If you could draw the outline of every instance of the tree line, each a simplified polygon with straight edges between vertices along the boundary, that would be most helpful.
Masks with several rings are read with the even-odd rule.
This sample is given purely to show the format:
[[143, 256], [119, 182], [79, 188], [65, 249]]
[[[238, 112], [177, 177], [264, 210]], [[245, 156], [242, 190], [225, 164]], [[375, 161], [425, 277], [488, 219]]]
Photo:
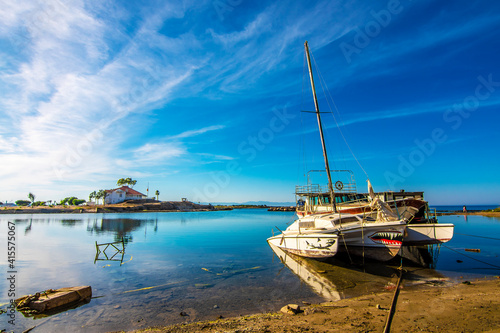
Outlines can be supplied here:
[[44, 201], [35, 201], [36, 196], [32, 193], [31, 192], [27, 195], [29, 200], [18, 200], [14, 202], [18, 206], [43, 206], [50, 205], [48, 206], [59, 205], [80, 205], [86, 202], [86, 200], [82, 199], [77, 199], [79, 198], [73, 196], [71, 197], [67, 197], [63, 199], [58, 202], [54, 200]]
[[[31, 192], [27, 195], [29, 200], [18, 200], [14, 202], [18, 206], [29, 206], [62, 205], [81, 205], [87, 201], [84, 199], [79, 199], [73, 196], [64, 198], [58, 202], [53, 200], [45, 201], [35, 201], [36, 196]], [[90, 203], [94, 198], [97, 204], [100, 199], [103, 205], [105, 204], [105, 200], [108, 194], [105, 190], [101, 189], [102, 190], [96, 190], [90, 193], [88, 198]], [[138, 181], [129, 177], [127, 178], [120, 178], [117, 182], [117, 186], [122, 186], [126, 185], [132, 188]], [[156, 190], [155, 195], [158, 201], [160, 193], [159, 190]]]

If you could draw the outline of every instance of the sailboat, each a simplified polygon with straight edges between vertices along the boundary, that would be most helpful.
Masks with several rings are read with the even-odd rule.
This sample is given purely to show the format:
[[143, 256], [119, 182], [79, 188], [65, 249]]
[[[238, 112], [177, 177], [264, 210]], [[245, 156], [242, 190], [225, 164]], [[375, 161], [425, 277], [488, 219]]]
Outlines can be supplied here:
[[[414, 216], [411, 210], [406, 211], [405, 215], [395, 214], [387, 203], [376, 196], [368, 179], [369, 201], [370, 212], [365, 211], [353, 214], [340, 211], [337, 208], [323, 131], [321, 118], [316, 93], [307, 40], [304, 45], [308, 66], [315, 109], [325, 165], [325, 170], [328, 180], [327, 194], [331, 208], [325, 212], [306, 215], [298, 219], [279, 235], [271, 237], [267, 240], [270, 245], [274, 245], [285, 251], [299, 255], [318, 258], [334, 256], [338, 251], [345, 251], [351, 254], [382, 261], [390, 260], [398, 253], [402, 245], [408, 219]], [[314, 239], [320, 244], [328, 244], [328, 252], [315, 251], [318, 246], [311, 246], [309, 240]]]
[[[432, 213], [427, 202], [423, 197], [423, 192], [407, 192], [403, 190], [396, 192], [390, 191], [370, 194], [357, 192], [354, 177], [351, 170], [333, 170], [332, 174], [342, 180], [337, 180], [335, 184], [335, 200], [337, 212], [347, 214], [364, 214], [372, 217], [377, 215], [377, 210], [370, 205], [373, 195], [388, 204], [390, 209], [398, 215], [408, 219], [408, 223], [403, 240], [403, 246], [419, 246], [441, 244], [449, 241], [453, 238], [454, 230], [454, 223], [438, 223], [436, 212]], [[320, 170], [313, 170], [308, 173], [308, 185], [296, 186], [297, 204], [296, 213], [300, 218], [312, 215], [326, 215], [333, 212], [327, 187], [311, 183], [309, 174]], [[337, 173], [349, 173], [349, 177], [340, 177]]]
[[[376, 213], [370, 205], [371, 200], [368, 193], [358, 193], [356, 183], [352, 170], [331, 170], [332, 176], [336, 177], [335, 186], [335, 200], [337, 211], [351, 214], [366, 213], [364, 214]], [[332, 206], [330, 203], [330, 194], [327, 187], [312, 182], [312, 176], [318, 173], [324, 173], [324, 170], [310, 170], [307, 176], [308, 181], [306, 185], [300, 185], [296, 186], [295, 191], [297, 205], [296, 212], [299, 217], [303, 217], [312, 214], [332, 212]], [[416, 219], [423, 218], [428, 209], [427, 203], [423, 198], [423, 192], [407, 192], [403, 190], [399, 192], [390, 191], [386, 192], [375, 193], [375, 196], [388, 203], [392, 210], [400, 214], [406, 214], [407, 211], [414, 213]]]

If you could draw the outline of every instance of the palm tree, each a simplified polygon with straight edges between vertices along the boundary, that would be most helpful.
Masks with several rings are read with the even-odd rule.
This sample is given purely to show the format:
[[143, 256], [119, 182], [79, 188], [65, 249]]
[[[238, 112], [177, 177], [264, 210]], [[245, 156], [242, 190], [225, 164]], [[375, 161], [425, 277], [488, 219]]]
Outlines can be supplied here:
[[105, 205], [105, 199], [107, 195], [107, 192], [104, 190], [99, 190], [96, 195], [96, 199], [102, 199], [102, 204]]
[[30, 199], [32, 206], [35, 200], [35, 196], [34, 194], [30, 192], [28, 195], [29, 201]]
[[90, 193], [89, 196], [89, 202], [92, 201], [93, 198], [96, 198], [97, 193], [95, 192], [97, 191], [94, 191]]
[[158, 201], [160, 200], [158, 198], [160, 194], [159, 190], [156, 190], [155, 194], [157, 198], [157, 202]]

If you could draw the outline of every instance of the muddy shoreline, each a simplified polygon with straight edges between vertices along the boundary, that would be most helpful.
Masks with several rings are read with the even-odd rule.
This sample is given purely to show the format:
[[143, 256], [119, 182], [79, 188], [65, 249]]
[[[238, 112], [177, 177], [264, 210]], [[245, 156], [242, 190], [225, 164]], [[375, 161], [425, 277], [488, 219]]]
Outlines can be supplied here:
[[123, 213], [146, 212], [174, 212], [197, 211], [210, 211], [221, 210], [211, 205], [203, 205], [194, 203], [187, 201], [165, 201], [143, 200], [138, 200], [117, 204], [98, 205], [86, 206], [65, 206], [59, 205], [51, 207], [5, 207], [4, 209], [0, 209], [0, 214], [60, 214], [105, 213]]
[[[430, 284], [416, 287], [402, 285], [396, 305], [396, 310], [390, 327], [392, 332], [478, 332], [500, 332], [500, 280], [497, 276], [491, 279], [464, 281], [448, 286]], [[301, 312], [295, 315], [278, 312], [236, 317], [150, 328], [133, 332], [278, 332], [382, 332], [385, 327], [394, 292], [389, 291], [337, 301], [311, 305], [300, 303]]]

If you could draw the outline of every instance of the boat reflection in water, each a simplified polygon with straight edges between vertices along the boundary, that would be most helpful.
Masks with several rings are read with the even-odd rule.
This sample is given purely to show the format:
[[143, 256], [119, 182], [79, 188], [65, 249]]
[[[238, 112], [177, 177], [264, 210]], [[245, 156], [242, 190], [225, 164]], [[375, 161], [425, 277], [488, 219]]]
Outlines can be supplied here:
[[[306, 258], [286, 252], [273, 244], [269, 245], [281, 262], [319, 295], [328, 301], [334, 301], [390, 290], [395, 285], [398, 275], [398, 268], [402, 258], [398, 256], [394, 265], [371, 261], [363, 263], [363, 266], [350, 264], [338, 257], [321, 260]], [[449, 280], [434, 269], [427, 269], [433, 267], [438, 251], [434, 248], [427, 250], [427, 247], [404, 247], [401, 252], [405, 257], [405, 266], [404, 285], [409, 286], [423, 284], [441, 284]]]

